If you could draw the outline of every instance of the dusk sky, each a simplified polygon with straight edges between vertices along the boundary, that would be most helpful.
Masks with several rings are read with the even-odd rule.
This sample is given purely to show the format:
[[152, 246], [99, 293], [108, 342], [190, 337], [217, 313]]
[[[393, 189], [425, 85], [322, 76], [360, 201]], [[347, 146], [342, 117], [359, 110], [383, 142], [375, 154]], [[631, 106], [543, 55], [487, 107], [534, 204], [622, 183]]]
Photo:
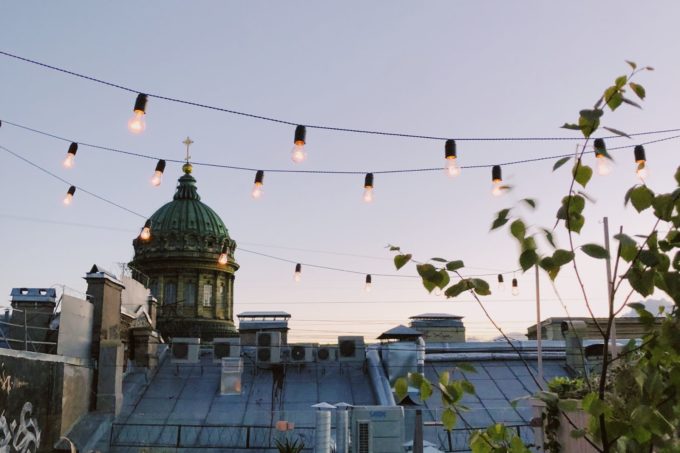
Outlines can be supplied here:
[[[637, 77], [648, 93], [642, 110], [627, 106], [605, 114], [602, 124], [631, 133], [679, 129], [680, 66], [679, 2], [587, 1], [496, 1], [474, 2], [215, 2], [148, 1], [144, 2], [3, 2], [0, 6], [0, 50], [148, 93], [304, 124], [458, 139], [459, 165], [479, 166], [574, 153], [580, 134], [558, 127], [577, 120], [579, 109], [590, 107], [616, 77], [630, 72], [625, 59], [656, 68]], [[560, 199], [569, 191], [568, 165], [553, 174], [554, 159], [503, 167], [503, 178], [515, 188], [503, 197], [491, 196], [491, 168], [465, 168], [455, 180], [444, 175], [444, 141], [307, 129], [307, 161], [297, 165], [289, 158], [295, 127], [151, 98], [148, 102], [145, 133], [133, 136], [126, 128], [136, 95], [0, 55], [0, 145], [72, 183], [146, 217], [172, 198], [182, 164], [168, 163], [162, 186], [155, 188], [149, 182], [157, 161], [81, 146], [71, 170], [61, 165], [69, 144], [7, 124], [15, 123], [76, 141], [168, 159], [184, 159], [184, 139], [190, 135], [192, 161], [261, 169], [350, 171], [358, 174], [265, 173], [263, 198], [255, 201], [250, 195], [255, 172], [194, 165], [199, 194], [222, 218], [238, 246], [234, 311], [285, 310], [292, 314], [292, 339], [329, 341], [341, 334], [363, 334], [369, 339], [419, 313], [444, 312], [463, 316], [469, 337], [490, 338], [498, 335], [470, 295], [453, 301], [425, 291], [412, 264], [396, 272], [386, 244], [396, 244], [422, 261], [435, 256], [466, 261], [465, 274], [494, 274], [517, 269], [518, 246], [505, 230], [488, 232], [496, 212], [528, 196], [538, 201], [536, 212], [521, 211], [532, 225], [552, 227]], [[65, 285], [72, 294], [85, 291], [84, 274], [96, 263], [114, 272], [133, 255], [132, 242], [145, 220], [80, 191], [68, 208], [61, 201], [69, 187], [0, 148], [0, 249], [3, 255], [0, 277], [0, 306], [9, 304], [10, 288]], [[678, 135], [680, 131], [606, 141], [616, 159], [610, 176], [595, 176], [586, 190], [597, 202], [586, 207], [587, 222], [576, 243], [603, 242], [602, 217], [608, 216], [613, 236], [622, 224], [628, 235], [649, 233], [654, 219], [623, 206], [624, 191], [637, 182], [632, 146]], [[491, 275], [493, 295], [483, 299], [490, 313], [507, 332], [524, 332], [535, 321], [534, 274], [517, 272], [521, 295], [511, 296], [507, 273], [505, 291], [498, 291]], [[673, 174], [678, 165], [680, 138], [645, 145], [650, 171], [648, 185], [657, 192], [674, 189]], [[578, 253], [596, 314], [606, 314], [605, 266]], [[573, 271], [565, 269], [555, 285], [572, 316], [587, 315]], [[567, 315], [544, 273], [541, 286], [543, 318]], [[442, 171], [376, 174], [373, 203], [362, 202], [364, 172], [436, 167]], [[249, 250], [295, 262], [355, 271], [351, 273], [304, 266], [301, 282], [293, 282], [294, 264], [245, 251]], [[565, 141], [466, 141], [462, 138], [572, 137]], [[372, 292], [362, 291], [366, 273], [374, 274]], [[561, 224], [556, 237], [562, 247], [569, 245]], [[591, 153], [585, 163], [595, 166]]]

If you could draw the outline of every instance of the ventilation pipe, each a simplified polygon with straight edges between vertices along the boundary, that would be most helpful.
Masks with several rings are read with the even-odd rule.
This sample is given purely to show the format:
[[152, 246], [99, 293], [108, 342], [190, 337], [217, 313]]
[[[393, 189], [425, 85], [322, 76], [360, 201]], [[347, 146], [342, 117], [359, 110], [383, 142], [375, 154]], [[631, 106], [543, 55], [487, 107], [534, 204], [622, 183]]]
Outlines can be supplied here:
[[419, 337], [416, 341], [417, 372], [424, 375], [425, 371], [425, 364], [426, 348], [425, 341], [423, 337]]
[[315, 421], [315, 442], [314, 453], [331, 453], [331, 413], [329, 409], [334, 409], [336, 406], [323, 402], [311, 406], [317, 409]]
[[379, 405], [386, 406], [395, 406], [396, 404], [389, 381], [386, 376], [377, 350], [375, 346], [370, 346], [367, 352], [368, 369], [370, 381], [376, 396]]
[[336, 420], [336, 453], [349, 453], [349, 410], [351, 406], [345, 403], [337, 403]]

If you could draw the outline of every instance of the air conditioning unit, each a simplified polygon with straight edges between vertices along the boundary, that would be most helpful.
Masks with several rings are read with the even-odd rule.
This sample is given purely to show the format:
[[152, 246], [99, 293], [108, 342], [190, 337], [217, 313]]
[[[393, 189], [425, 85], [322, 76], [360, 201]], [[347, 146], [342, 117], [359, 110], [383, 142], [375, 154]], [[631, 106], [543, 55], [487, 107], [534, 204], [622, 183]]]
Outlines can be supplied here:
[[290, 345], [290, 354], [289, 363], [309, 363], [314, 361], [316, 345], [311, 343], [306, 343], [302, 344]]
[[256, 344], [257, 348], [256, 357], [256, 362], [259, 364], [281, 363], [281, 332], [257, 332], [256, 337]]
[[403, 407], [399, 406], [355, 406], [352, 411], [352, 421], [351, 425], [353, 444], [357, 446], [352, 450], [359, 453], [392, 453], [398, 451], [403, 451], [404, 435], [404, 416]]
[[335, 362], [337, 359], [337, 351], [338, 353], [337, 347], [325, 345], [326, 346], [319, 346], [316, 352], [316, 361], [322, 363], [331, 362]]
[[362, 362], [365, 360], [365, 345], [363, 336], [340, 336], [338, 339], [338, 360], [342, 362], [353, 362], [357, 361]]
[[171, 346], [171, 363], [198, 363], [199, 359], [200, 338], [173, 338]]
[[213, 343], [213, 363], [221, 363], [221, 358], [236, 358], [240, 357], [240, 338], [214, 338]]

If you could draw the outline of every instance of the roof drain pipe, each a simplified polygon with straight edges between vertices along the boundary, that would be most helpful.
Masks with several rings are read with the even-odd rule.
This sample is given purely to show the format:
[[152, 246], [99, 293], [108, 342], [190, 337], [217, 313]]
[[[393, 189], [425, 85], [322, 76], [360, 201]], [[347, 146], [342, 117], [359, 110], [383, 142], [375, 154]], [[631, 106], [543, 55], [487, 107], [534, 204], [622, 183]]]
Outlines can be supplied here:
[[396, 406], [396, 404], [389, 381], [385, 374], [379, 354], [378, 347], [377, 345], [373, 345], [368, 348], [366, 356], [367, 358], [370, 381], [379, 405], [386, 406]]

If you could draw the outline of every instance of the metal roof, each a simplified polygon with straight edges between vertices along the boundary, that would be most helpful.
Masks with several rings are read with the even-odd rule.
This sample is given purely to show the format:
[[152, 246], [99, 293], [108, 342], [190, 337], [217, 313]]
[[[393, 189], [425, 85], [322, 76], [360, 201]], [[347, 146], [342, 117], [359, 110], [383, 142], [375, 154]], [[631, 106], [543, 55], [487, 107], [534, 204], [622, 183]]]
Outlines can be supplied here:
[[397, 326], [388, 330], [380, 335], [378, 338], [379, 340], [386, 339], [400, 339], [415, 338], [420, 337], [424, 334], [416, 330], [402, 325]]
[[279, 317], [290, 318], [291, 316], [290, 314], [284, 311], [248, 311], [237, 314], [237, 318], [274, 318]]
[[418, 315], [412, 316], [408, 319], [463, 319], [463, 316], [454, 315], [445, 313], [425, 313]]

